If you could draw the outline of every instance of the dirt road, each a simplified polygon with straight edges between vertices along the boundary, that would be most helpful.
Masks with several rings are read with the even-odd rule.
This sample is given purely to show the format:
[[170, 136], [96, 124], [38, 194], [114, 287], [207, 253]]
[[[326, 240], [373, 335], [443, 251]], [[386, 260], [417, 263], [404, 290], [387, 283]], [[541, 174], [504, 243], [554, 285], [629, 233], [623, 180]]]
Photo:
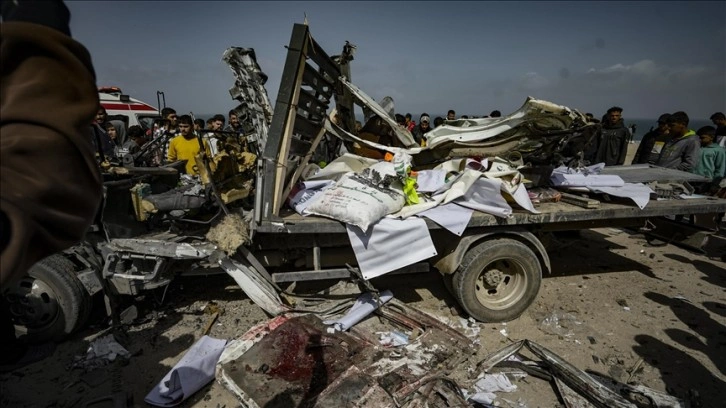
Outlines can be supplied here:
[[[480, 351], [471, 360], [477, 360], [515, 340], [530, 339], [548, 348], [579, 368], [597, 371], [623, 381], [628, 380], [711, 407], [723, 406], [726, 394], [726, 263], [671, 246], [651, 247], [641, 234], [619, 229], [596, 229], [567, 236], [550, 252], [554, 273], [544, 278], [538, 300], [517, 320], [504, 324], [479, 324]], [[133, 406], [146, 406], [142, 399], [201, 335], [213, 315], [204, 311], [224, 310], [211, 327], [211, 337], [231, 339], [267, 318], [227, 276], [180, 278], [165, 292], [161, 290], [138, 301], [139, 317], [127, 330], [129, 349], [133, 355], [127, 365], [112, 365], [86, 373], [79, 369], [71, 369], [74, 357], [85, 354], [89, 342], [100, 330], [92, 327], [61, 344], [50, 358], [12, 373], [0, 375], [0, 405], [10, 407], [71, 407], [118, 390], [128, 391], [133, 397]], [[462, 313], [444, 287], [438, 275], [432, 272], [412, 279], [410, 275], [385, 276], [372, 281], [378, 289], [391, 289], [397, 298], [416, 308], [452, 321], [460, 319], [453, 313]], [[563, 406], [550, 385], [542, 380], [528, 377], [516, 382], [518, 390], [510, 394], [500, 394], [500, 406], [555, 407]], [[218, 383], [211, 383], [181, 405], [185, 407], [230, 407], [239, 405], [232, 395]], [[554, 316], [559, 317], [559, 324], [548, 324]]]

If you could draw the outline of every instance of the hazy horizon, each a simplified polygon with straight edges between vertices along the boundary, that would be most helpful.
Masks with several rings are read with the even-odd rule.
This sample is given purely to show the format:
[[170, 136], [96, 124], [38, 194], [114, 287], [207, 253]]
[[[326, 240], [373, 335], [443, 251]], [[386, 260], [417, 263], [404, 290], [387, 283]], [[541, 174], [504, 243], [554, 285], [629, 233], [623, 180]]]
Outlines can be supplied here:
[[656, 118], [663, 112], [684, 111], [694, 118], [708, 118], [713, 112], [726, 110], [726, 25], [720, 16], [726, 15], [726, 2], [276, 2], [131, 2], [69, 1], [72, 35], [90, 50], [100, 86], [118, 86], [133, 97], [155, 104], [157, 89], [165, 93], [167, 104], [180, 111], [214, 111], [224, 113], [238, 104], [228, 95], [235, 78], [220, 57], [229, 46], [254, 48], [262, 70], [270, 77], [266, 85], [271, 102], [275, 102], [292, 26], [307, 19], [313, 36], [329, 54], [339, 53], [346, 40], [357, 45], [351, 81], [376, 100], [391, 96], [399, 113], [444, 112], [454, 108], [457, 113], [482, 116], [497, 108], [505, 115], [518, 109], [529, 95], [601, 117], [611, 105], [623, 106], [625, 118]]

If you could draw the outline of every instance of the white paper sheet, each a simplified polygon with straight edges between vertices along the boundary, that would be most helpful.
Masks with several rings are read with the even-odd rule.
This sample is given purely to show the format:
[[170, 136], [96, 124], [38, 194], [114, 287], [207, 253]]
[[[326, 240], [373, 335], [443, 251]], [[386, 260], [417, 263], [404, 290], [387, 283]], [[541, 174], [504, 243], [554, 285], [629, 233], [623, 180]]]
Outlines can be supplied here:
[[456, 199], [454, 202], [465, 207], [480, 211], [500, 217], [505, 218], [511, 216], [512, 212], [511, 208], [501, 194], [501, 180], [497, 179], [478, 178], [475, 182], [468, 190], [464, 196]]
[[474, 210], [463, 207], [454, 203], [449, 203], [420, 212], [417, 216], [424, 216], [430, 219], [458, 236], [462, 235], [470, 220]]
[[495, 392], [512, 392], [516, 390], [517, 386], [511, 383], [506, 374], [500, 373], [494, 373], [492, 374], [487, 374], [478, 380], [474, 385], [474, 393], [470, 398], [471, 400], [485, 404], [492, 404], [496, 397]]
[[367, 234], [363, 232], [357, 227], [346, 225], [347, 232], [360, 269], [364, 278], [369, 279], [435, 256], [437, 252], [432, 241], [425, 220], [418, 218], [412, 218], [403, 220], [384, 218], [370, 227]]
[[152, 405], [163, 407], [171, 407], [179, 404], [188, 398], [215, 378], [215, 367], [225, 347], [227, 341], [223, 339], [216, 339], [208, 336], [204, 336], [196, 342], [182, 358], [150, 392], [145, 398], [146, 402]]
[[417, 172], [417, 183], [418, 187], [416, 191], [425, 193], [426, 192], [434, 192], [444, 186], [446, 173], [444, 170], [422, 170]]
[[554, 169], [550, 179], [554, 186], [581, 187], [621, 187], [625, 185], [624, 181], [620, 176], [614, 175], [599, 175], [600, 171], [604, 168], [604, 163], [600, 163], [581, 169], [568, 168], [563, 166]]
[[[372, 313], [379, 306], [371, 292], [367, 292], [360, 295], [354, 304], [344, 316], [336, 320], [327, 320], [323, 321], [323, 324], [332, 325], [335, 330], [340, 331], [346, 331]], [[384, 304], [393, 298], [392, 292], [390, 290], [386, 290], [380, 293], [379, 300], [381, 305]]]
[[625, 183], [621, 177], [617, 175], [595, 175], [573, 174], [555, 173], [553, 172], [551, 176], [551, 181], [554, 186], [576, 186], [599, 187], [622, 187]]
[[641, 209], [645, 208], [649, 201], [651, 193], [655, 193], [650, 187], [641, 183], [627, 183], [621, 187], [590, 187], [590, 190], [597, 193], [603, 193], [618, 197], [629, 198], [634, 201], [637, 206]]

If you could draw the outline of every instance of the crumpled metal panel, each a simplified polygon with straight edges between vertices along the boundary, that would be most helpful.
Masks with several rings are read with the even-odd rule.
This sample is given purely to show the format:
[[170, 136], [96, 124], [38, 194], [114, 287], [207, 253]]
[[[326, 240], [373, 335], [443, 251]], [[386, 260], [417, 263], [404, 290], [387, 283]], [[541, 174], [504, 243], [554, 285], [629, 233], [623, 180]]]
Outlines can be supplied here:
[[209, 242], [189, 243], [179, 243], [166, 241], [147, 239], [112, 239], [106, 247], [114, 252], [129, 252], [138, 254], [176, 259], [200, 259], [205, 258], [217, 249], [215, 245]]
[[230, 47], [224, 52], [222, 60], [228, 64], [236, 79], [235, 84], [230, 90], [231, 97], [241, 103], [235, 110], [249, 141], [256, 141], [259, 146], [258, 151], [263, 151], [267, 141], [267, 137], [273, 113], [267, 92], [264, 85], [267, 80], [267, 75], [263, 73], [257, 61], [254, 49], [250, 48]]

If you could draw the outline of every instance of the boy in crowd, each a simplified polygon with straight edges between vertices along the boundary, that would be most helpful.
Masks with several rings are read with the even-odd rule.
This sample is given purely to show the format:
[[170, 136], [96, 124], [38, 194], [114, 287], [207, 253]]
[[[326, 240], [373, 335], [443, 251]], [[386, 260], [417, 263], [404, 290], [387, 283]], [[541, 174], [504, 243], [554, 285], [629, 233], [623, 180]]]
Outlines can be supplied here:
[[[183, 115], [178, 119], [180, 135], [171, 140], [167, 156], [167, 161], [171, 163], [178, 160], [186, 160], [186, 173], [190, 175], [197, 175], [198, 171], [195, 160], [196, 155], [200, 152], [200, 143], [193, 129], [193, 121], [189, 115]], [[207, 155], [211, 156], [210, 149], [208, 142], [204, 140], [204, 147]]]
[[696, 133], [699, 136], [701, 147], [697, 163], [693, 171], [695, 173], [711, 179], [716, 182], [723, 178], [726, 171], [726, 150], [714, 142], [716, 129], [711, 126], [706, 126], [699, 129]]
[[684, 171], [691, 172], [694, 168], [698, 160], [700, 148], [700, 141], [693, 130], [688, 129], [689, 117], [685, 112], [679, 111], [674, 113], [668, 118], [667, 122], [670, 138], [663, 149], [656, 164], [662, 167], [671, 168]]

